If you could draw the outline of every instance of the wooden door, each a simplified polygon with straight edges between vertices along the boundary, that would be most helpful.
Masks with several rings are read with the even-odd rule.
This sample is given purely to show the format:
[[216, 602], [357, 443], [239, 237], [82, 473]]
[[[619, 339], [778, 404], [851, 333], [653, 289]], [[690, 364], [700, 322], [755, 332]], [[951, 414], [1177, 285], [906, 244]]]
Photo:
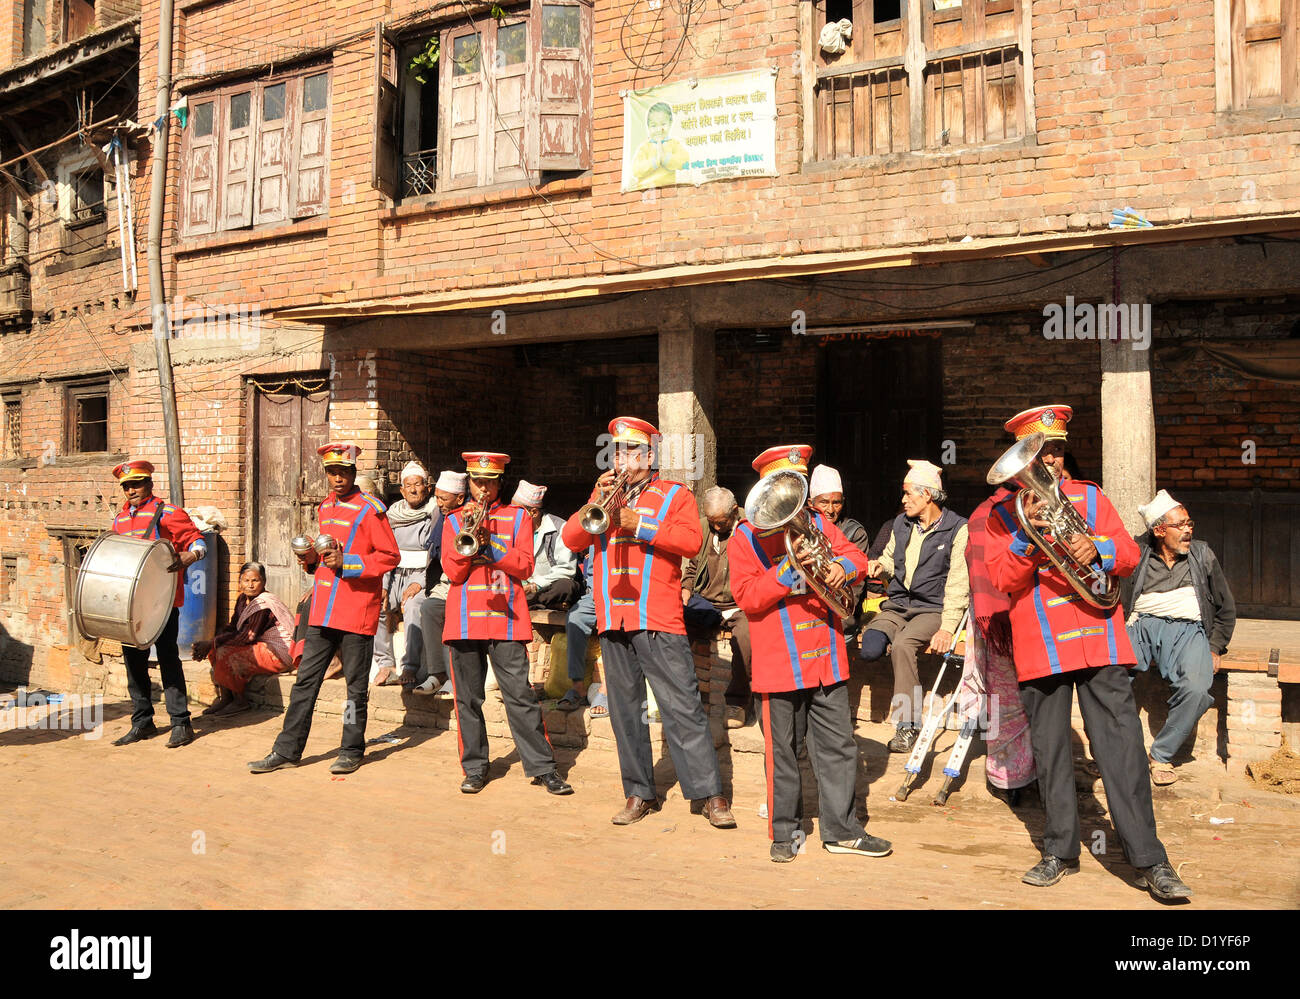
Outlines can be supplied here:
[[293, 608], [307, 581], [290, 549], [290, 540], [299, 533], [313, 537], [318, 533], [317, 510], [327, 490], [316, 449], [328, 441], [328, 390], [313, 391], [291, 385], [273, 384], [255, 390], [253, 499], [254, 523], [253, 557], [266, 565], [269, 589]]

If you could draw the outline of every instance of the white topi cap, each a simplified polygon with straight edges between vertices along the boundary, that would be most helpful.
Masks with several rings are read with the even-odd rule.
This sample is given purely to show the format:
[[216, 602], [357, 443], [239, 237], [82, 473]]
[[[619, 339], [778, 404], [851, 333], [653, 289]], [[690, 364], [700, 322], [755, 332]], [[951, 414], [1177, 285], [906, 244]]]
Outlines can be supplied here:
[[533, 508], [537, 508], [541, 506], [544, 495], [548, 487], [533, 484], [521, 479], [518, 485], [511, 502], [514, 505], [520, 505]]
[[401, 469], [400, 481], [404, 483], [407, 478], [414, 477], [422, 478], [427, 482], [429, 477], [428, 473], [424, 467], [419, 463], [415, 461], [410, 461]]
[[457, 472], [449, 470], [442, 470], [435, 485], [435, 489], [446, 493], [462, 495], [466, 492], [467, 474], [462, 472]]
[[1179, 501], [1170, 496], [1166, 490], [1161, 489], [1150, 502], [1138, 508], [1138, 512], [1143, 518], [1148, 528], [1154, 527], [1156, 523], [1170, 511], [1182, 505]]
[[840, 474], [835, 468], [825, 465], [816, 465], [811, 472], [809, 496], [814, 497], [832, 493], [844, 493]]
[[934, 490], [942, 489], [941, 475], [942, 469], [927, 460], [907, 459], [910, 468], [904, 479], [904, 484], [910, 484]]

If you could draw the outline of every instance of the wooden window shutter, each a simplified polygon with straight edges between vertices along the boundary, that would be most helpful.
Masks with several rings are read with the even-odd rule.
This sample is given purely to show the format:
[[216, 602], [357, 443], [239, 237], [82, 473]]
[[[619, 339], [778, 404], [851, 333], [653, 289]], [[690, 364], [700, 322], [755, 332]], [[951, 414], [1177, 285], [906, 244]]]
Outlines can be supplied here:
[[300, 79], [263, 84], [256, 92], [254, 112], [257, 122], [254, 224], [282, 221], [288, 218], [288, 164], [298, 101]]
[[395, 38], [386, 32], [383, 23], [378, 23], [375, 30], [375, 86], [374, 113], [375, 129], [372, 153], [372, 186], [394, 200], [398, 200], [401, 169], [401, 158], [398, 140], [398, 117], [399, 99], [398, 76], [398, 51]]
[[195, 101], [193, 105], [196, 119], [201, 108], [208, 108], [204, 112], [206, 134], [200, 136], [196, 127], [184, 129], [184, 150], [182, 161], [180, 209], [182, 236], [190, 236], [214, 233], [217, 226], [217, 171], [219, 140], [221, 129], [220, 101], [214, 97], [207, 100]]
[[319, 73], [308, 73], [301, 81], [301, 95], [296, 102], [298, 113], [294, 146], [296, 157], [291, 174], [291, 213], [294, 218], [325, 214], [328, 207], [329, 119], [331, 103], [329, 96], [330, 74], [323, 71]]
[[483, 31], [477, 24], [446, 30], [440, 47], [442, 72], [439, 91], [443, 117], [440, 129], [439, 177], [440, 189], [447, 190], [470, 188], [482, 184], [487, 173], [488, 119], [484, 73]]
[[489, 129], [492, 145], [489, 155], [489, 172], [483, 183], [490, 183], [525, 179], [528, 161], [529, 119], [531, 65], [530, 22], [527, 18], [512, 17], [493, 24], [490, 20], [484, 25], [493, 40], [484, 53], [489, 56], [491, 71], [485, 74], [493, 92], [488, 103]]
[[537, 113], [537, 169], [542, 170], [585, 170], [591, 167], [592, 112], [591, 108], [592, 8], [588, 0], [553, 2], [534, 0], [532, 22], [536, 72], [535, 90]]
[[218, 229], [229, 229], [246, 227], [252, 224], [253, 188], [253, 173], [256, 156], [254, 146], [258, 107], [254, 107], [255, 90], [249, 88], [224, 95], [217, 105], [222, 124], [221, 135], [221, 212]]

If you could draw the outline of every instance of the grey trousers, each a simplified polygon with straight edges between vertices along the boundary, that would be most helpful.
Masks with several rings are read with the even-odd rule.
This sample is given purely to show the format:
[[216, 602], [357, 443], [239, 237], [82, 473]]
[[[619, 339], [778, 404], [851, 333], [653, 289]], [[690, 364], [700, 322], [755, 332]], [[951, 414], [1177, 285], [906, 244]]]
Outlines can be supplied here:
[[701, 703], [692, 652], [686, 636], [639, 629], [633, 632], [605, 631], [600, 637], [611, 722], [615, 736], [625, 796], [657, 800], [644, 685], [648, 681], [656, 699], [674, 767], [685, 797], [693, 801], [722, 794], [721, 777], [708, 719]]
[[[426, 599], [425, 593], [423, 588], [401, 605], [404, 624], [405, 644], [400, 670], [417, 673], [422, 664], [423, 656], [422, 606]], [[393, 652], [393, 640], [387, 626], [387, 613], [381, 613], [375, 636], [375, 659], [381, 667], [393, 668], [395, 664]], [[401, 593], [389, 593], [389, 607], [395, 607]]]
[[1080, 709], [1094, 758], [1100, 770], [1111, 817], [1129, 862], [1136, 867], [1147, 867], [1167, 860], [1165, 849], [1157, 837], [1149, 773], [1140, 721], [1126, 669], [1117, 665], [1072, 671], [1020, 683], [1021, 699], [1030, 720], [1032, 748], [1046, 815], [1042, 852], [1070, 860], [1079, 858], [1081, 837], [1073, 765], [1070, 718], [1074, 690], [1078, 691]]
[[457, 640], [445, 642], [451, 654], [451, 675], [455, 700], [461, 763], [465, 775], [485, 773], [489, 764], [489, 746], [483, 711], [486, 673], [489, 657], [505, 704], [509, 727], [527, 777], [533, 777], [556, 770], [552, 748], [545, 730], [541, 707], [529, 681], [529, 665], [525, 643], [521, 641], [487, 640]]
[[765, 742], [765, 763], [770, 839], [781, 843], [793, 840], [800, 829], [802, 817], [802, 786], [798, 755], [806, 735], [809, 759], [817, 782], [819, 803], [819, 833], [824, 842], [853, 840], [865, 835], [865, 827], [857, 820], [855, 789], [859, 752], [853, 736], [853, 726], [846, 681], [831, 687], [759, 694]]
[[860, 653], [866, 658], [874, 658], [883, 652], [883, 642], [872, 638], [873, 632], [883, 635], [890, 647], [890, 655], [894, 673], [894, 693], [891, 704], [891, 716], [897, 708], [899, 724], [914, 724], [921, 716], [924, 693], [921, 686], [917, 664], [918, 655], [929, 643], [941, 623], [941, 613], [937, 611], [885, 609], [871, 619], [860, 642]]
[[449, 659], [447, 650], [442, 639], [445, 620], [446, 601], [442, 598], [429, 596], [423, 602], [419, 610], [422, 636], [422, 648], [421, 671], [417, 671], [417, 680], [422, 681], [429, 676], [449, 676]]

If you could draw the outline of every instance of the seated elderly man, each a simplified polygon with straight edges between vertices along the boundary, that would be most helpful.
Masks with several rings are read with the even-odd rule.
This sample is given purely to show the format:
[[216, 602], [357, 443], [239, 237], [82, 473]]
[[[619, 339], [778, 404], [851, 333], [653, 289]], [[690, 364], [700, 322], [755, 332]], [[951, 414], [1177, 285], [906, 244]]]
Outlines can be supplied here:
[[748, 621], [735, 602], [730, 586], [727, 548], [736, 526], [743, 517], [731, 490], [714, 486], [704, 492], [702, 502], [704, 516], [701, 522], [703, 541], [698, 554], [684, 565], [682, 577], [682, 594], [685, 623], [690, 634], [710, 635], [723, 623], [731, 632], [732, 673], [725, 697], [728, 728], [742, 727], [754, 718], [749, 677], [751, 651]]
[[1128, 629], [1137, 659], [1136, 669], [1144, 671], [1154, 664], [1172, 687], [1167, 721], [1153, 741], [1148, 757], [1152, 783], [1163, 786], [1178, 780], [1171, 761], [1214, 700], [1209, 693], [1213, 676], [1235, 628], [1235, 602], [1216, 557], [1206, 542], [1192, 539], [1194, 524], [1186, 508], [1162, 489], [1151, 502], [1138, 509], [1150, 531], [1137, 539], [1140, 555], [1136, 571], [1121, 583]]
[[[382, 667], [375, 680], [376, 685], [393, 685], [400, 683], [413, 688], [422, 659], [423, 646], [420, 613], [425, 597], [425, 576], [428, 569], [434, 526], [441, 527], [441, 518], [437, 506], [430, 501], [430, 491], [427, 471], [418, 462], [410, 462], [401, 471], [402, 498], [388, 508], [388, 519], [400, 549], [399, 565], [389, 572], [384, 582], [386, 601], [375, 636], [375, 656]], [[405, 625], [405, 646], [402, 658], [400, 678], [394, 678], [393, 634], [399, 609]]]
[[[842, 518], [844, 506], [844, 494], [840, 473], [834, 468], [824, 465], [818, 465], [813, 468], [810, 479], [809, 506], [837, 526], [846, 539], [866, 555], [869, 551], [871, 540], [865, 527], [859, 522], [851, 518]], [[852, 584], [854, 599], [854, 614], [841, 621], [842, 630], [847, 637], [856, 636], [858, 629], [858, 612], [867, 578], [863, 576]]]
[[434, 695], [448, 685], [449, 667], [449, 655], [442, 641], [445, 619], [446, 600], [450, 587], [450, 581], [442, 570], [441, 559], [441, 542], [443, 519], [464, 503], [468, 478], [467, 473], [443, 470], [437, 479], [433, 493], [437, 513], [433, 520], [429, 566], [424, 581], [426, 596], [420, 610], [420, 619], [423, 642], [423, 654], [413, 693]]
[[891, 706], [899, 711], [896, 736], [887, 744], [891, 752], [909, 753], [919, 734], [918, 724], [923, 699], [916, 659], [921, 650], [943, 654], [950, 649], [969, 600], [969, 579], [964, 555], [967, 542], [967, 520], [942, 506], [948, 498], [942, 487], [941, 469], [928, 461], [909, 459], [910, 469], [903, 482], [903, 512], [894, 521], [893, 532], [880, 559], [869, 564], [870, 575], [888, 577], [887, 600], [861, 636], [860, 655], [867, 660], [879, 659], [890, 646], [894, 675], [894, 695]]
[[565, 547], [559, 535], [565, 523], [553, 514], [543, 514], [542, 503], [547, 487], [521, 480], [511, 501], [513, 505], [520, 506], [531, 516], [533, 524], [534, 572], [523, 584], [528, 608], [567, 609], [577, 598], [579, 592], [577, 555]]

